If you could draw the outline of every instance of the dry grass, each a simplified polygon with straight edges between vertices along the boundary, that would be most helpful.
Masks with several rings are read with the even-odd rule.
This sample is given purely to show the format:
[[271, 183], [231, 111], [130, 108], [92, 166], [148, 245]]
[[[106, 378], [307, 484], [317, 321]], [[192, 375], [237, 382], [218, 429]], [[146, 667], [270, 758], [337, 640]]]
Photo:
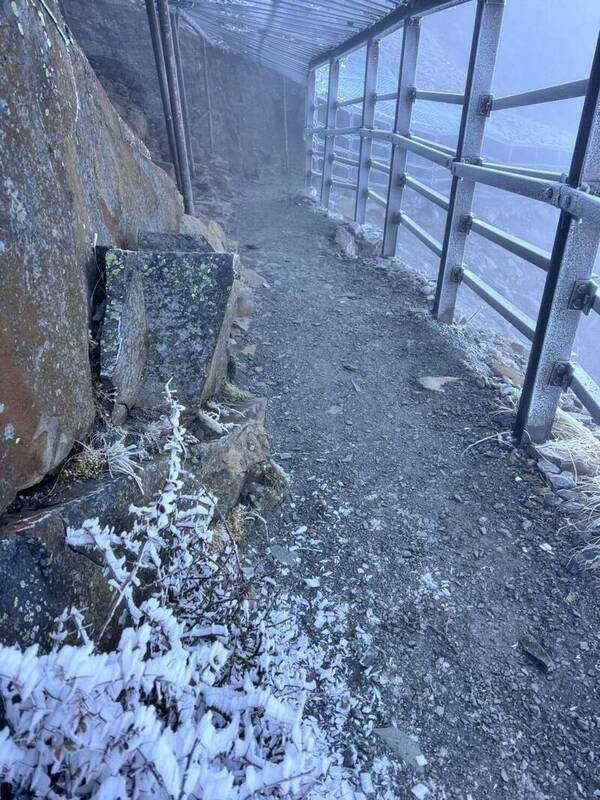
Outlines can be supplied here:
[[120, 474], [126, 475], [135, 481], [142, 491], [142, 485], [140, 476], [141, 462], [148, 455], [140, 437], [137, 443], [126, 443], [126, 433], [114, 429], [113, 431], [93, 434], [87, 442], [80, 443], [82, 450], [70, 458], [61, 472], [60, 481], [64, 482], [85, 480], [107, 472], [112, 476]]
[[[559, 409], [553, 426], [551, 439], [543, 445], [536, 446], [536, 450], [549, 461], [560, 464], [564, 469], [568, 464], [577, 482], [577, 490], [581, 496], [581, 503], [584, 510], [580, 521], [574, 527], [597, 525], [600, 518], [600, 442], [586, 426], [571, 414]], [[597, 536], [584, 546], [575, 551], [571, 559], [571, 565], [581, 572], [600, 569], [600, 526]], [[494, 415], [511, 414], [516, 413], [520, 396], [518, 391], [511, 395], [498, 400]]]

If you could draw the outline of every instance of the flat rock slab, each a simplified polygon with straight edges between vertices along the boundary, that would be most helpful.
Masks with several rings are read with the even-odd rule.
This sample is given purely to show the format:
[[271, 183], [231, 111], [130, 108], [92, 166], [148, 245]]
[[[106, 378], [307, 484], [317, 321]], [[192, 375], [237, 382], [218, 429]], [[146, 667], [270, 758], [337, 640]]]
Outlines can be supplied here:
[[214, 248], [211, 246], [206, 237], [199, 233], [194, 234], [182, 233], [172, 233], [141, 231], [138, 234], [138, 249], [143, 251], [182, 252], [214, 252]]
[[137, 407], [149, 409], [158, 407], [163, 402], [165, 385], [169, 382], [183, 404], [191, 408], [201, 404], [212, 395], [226, 371], [228, 338], [234, 311], [237, 256], [223, 253], [173, 252], [149, 252], [112, 249], [107, 251], [105, 258], [107, 304], [101, 342], [102, 374], [112, 382], [115, 390], [115, 409]]

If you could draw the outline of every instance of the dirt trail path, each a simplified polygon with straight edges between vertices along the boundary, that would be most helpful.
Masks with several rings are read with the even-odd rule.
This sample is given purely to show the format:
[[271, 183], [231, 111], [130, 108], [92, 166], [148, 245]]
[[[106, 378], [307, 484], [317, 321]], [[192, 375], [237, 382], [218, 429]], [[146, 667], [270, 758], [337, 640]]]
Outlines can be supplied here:
[[[351, 702], [328, 687], [318, 714], [327, 719], [347, 761], [388, 776], [390, 789], [375, 796], [409, 798], [416, 783], [429, 787], [433, 798], [590, 798], [600, 796], [600, 652], [597, 593], [590, 581], [571, 577], [564, 568], [571, 545], [558, 520], [540, 501], [541, 479], [511, 449], [487, 442], [464, 452], [469, 445], [492, 433], [493, 394], [479, 387], [463, 362], [463, 355], [432, 321], [411, 277], [377, 268], [375, 261], [344, 261], [334, 255], [332, 222], [281, 191], [265, 195], [265, 187], [253, 187], [242, 198], [231, 227], [245, 262], [259, 271], [268, 285], [257, 291], [257, 313], [246, 341], [258, 345], [238, 380], [269, 399], [268, 426], [275, 455], [292, 478], [292, 497], [268, 520], [270, 541], [257, 534], [254, 558], [267, 564], [278, 584], [306, 600], [304, 624], [311, 638], [338, 653], [347, 673]], [[525, 654], [519, 640], [526, 635], [543, 645], [554, 661], [549, 672]], [[459, 379], [435, 393], [419, 387], [419, 376], [451, 376]], [[375, 730], [395, 727], [386, 733], [393, 747], [385, 745]]]

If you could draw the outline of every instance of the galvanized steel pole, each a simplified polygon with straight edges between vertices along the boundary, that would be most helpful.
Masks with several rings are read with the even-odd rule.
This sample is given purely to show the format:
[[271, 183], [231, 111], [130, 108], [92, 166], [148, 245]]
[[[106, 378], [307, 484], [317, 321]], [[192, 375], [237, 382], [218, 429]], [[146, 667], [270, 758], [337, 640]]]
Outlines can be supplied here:
[[180, 166], [185, 213], [194, 214], [194, 209], [193, 195], [185, 135], [182, 106], [177, 77], [177, 71], [170, 17], [167, 0], [157, 0], [160, 27], [169, 92], [171, 100], [175, 136]]
[[307, 130], [312, 128], [314, 124], [315, 98], [315, 70], [310, 70], [307, 77], [305, 100], [305, 187], [309, 189], [312, 185], [312, 180], [313, 168], [312, 170], [314, 134]]
[[[373, 39], [368, 41], [365, 62], [365, 73], [363, 99], [362, 128], [372, 129], [374, 124], [376, 105], [377, 76], [379, 56], [379, 42]], [[361, 136], [360, 144], [355, 213], [355, 220], [361, 224], [365, 223], [368, 196], [372, 149], [372, 139], [367, 136]]]
[[[404, 23], [401, 59], [400, 63], [394, 132], [404, 136], [410, 136], [410, 126], [414, 102], [411, 90], [414, 88], [420, 35], [420, 18], [408, 18]], [[401, 205], [406, 176], [407, 148], [395, 142], [392, 147], [384, 232], [382, 255], [388, 257], [395, 257], [401, 214]]]
[[[321, 192], [321, 204], [328, 209], [332, 184], [332, 176], [334, 156], [334, 136], [325, 134], [323, 162], [323, 168]], [[326, 128], [335, 128], [337, 112], [337, 101], [340, 63], [338, 58], [330, 61], [329, 71], [326, 123]]]
[[[491, 109], [492, 97], [491, 92], [505, 0], [478, 0], [462, 117], [457, 148], [457, 161], [472, 163], [480, 157], [486, 121]], [[458, 289], [462, 275], [463, 263], [475, 185], [475, 181], [453, 175], [451, 187], [449, 212], [447, 218], [433, 313], [442, 322], [451, 323], [453, 319]]]
[[[578, 219], [569, 213], [568, 204], [564, 202], [560, 217], [523, 388], [514, 431], [517, 438], [538, 443], [546, 441], [549, 437], [562, 391], [568, 388], [573, 376], [571, 356], [582, 311], [590, 311], [590, 303], [586, 303], [586, 293], [592, 300], [594, 288], [590, 280], [600, 241], [600, 226], [590, 220]], [[600, 171], [600, 40], [599, 36], [568, 179], [568, 186], [586, 191], [598, 186]]]
[[211, 155], [214, 151], [214, 143], [213, 124], [212, 105], [208, 67], [208, 59], [207, 55], [206, 42], [202, 37], [203, 76], [206, 99], [208, 116], [209, 148]]
[[157, 72], [169, 147], [173, 164], [178, 188], [182, 191], [181, 175], [173, 122], [171, 104], [164, 57], [155, 2], [155, 0], [145, 0], [149, 26]]
[[181, 56], [179, 33], [179, 13], [171, 12], [171, 23], [173, 35], [173, 40], [177, 69], [177, 75], [181, 100], [187, 151], [191, 177], [193, 178], [195, 174], [195, 169], [191, 139], [189, 121], [189, 116], [186, 90], [184, 77], [183, 64]]
[[285, 166], [285, 170], [289, 172], [289, 147], [288, 124], [287, 97], [287, 82], [285, 76], [282, 79], [282, 90], [283, 112], [284, 145]]

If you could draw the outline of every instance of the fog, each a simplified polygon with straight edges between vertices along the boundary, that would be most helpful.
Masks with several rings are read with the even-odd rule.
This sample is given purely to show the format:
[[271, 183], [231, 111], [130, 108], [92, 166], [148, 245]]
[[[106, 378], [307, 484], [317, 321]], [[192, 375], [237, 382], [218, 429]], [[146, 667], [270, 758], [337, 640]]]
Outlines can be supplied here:
[[[588, 77], [600, 24], [600, 2], [596, 0], [507, 0], [492, 93], [498, 97]], [[494, 112], [487, 124], [482, 155], [492, 161], [567, 173], [584, 100], [574, 99]], [[476, 3], [465, 4], [423, 17], [416, 84], [421, 89], [462, 93], [464, 89]], [[472, 233], [468, 242], [465, 264], [535, 320], [544, 283], [544, 272]], [[477, 186], [473, 214], [550, 252], [559, 215], [555, 208], [487, 187]], [[412, 131], [451, 147], [456, 146], [461, 107], [418, 100], [414, 105]], [[518, 333], [464, 286], [460, 293], [458, 312], [482, 327], [505, 333], [525, 343]], [[600, 371], [597, 344], [600, 333], [600, 319], [594, 314], [581, 319], [575, 357], [599, 381]], [[402, 32], [398, 31], [381, 41], [377, 92], [386, 93], [396, 91]], [[443, 237], [445, 213], [408, 189], [404, 194], [403, 209], [440, 242]], [[438, 259], [406, 230], [401, 228], [397, 256], [434, 278], [439, 264]], [[342, 100], [361, 95], [364, 69], [364, 49], [342, 60], [339, 95]], [[411, 154], [408, 159], [408, 172], [447, 195], [450, 184], [448, 171]], [[391, 127], [395, 107], [393, 102], [378, 103], [376, 127]], [[335, 191], [333, 197], [339, 211], [352, 215], [353, 200], [344, 191]], [[383, 221], [383, 210], [371, 203], [367, 220], [381, 227]], [[375, 191], [385, 190], [386, 176], [372, 174]], [[317, 76], [319, 94], [326, 94], [327, 69]], [[389, 147], [378, 144], [378, 159], [388, 159]], [[360, 104], [349, 108], [360, 115]], [[347, 170], [340, 177], [354, 178]]]

